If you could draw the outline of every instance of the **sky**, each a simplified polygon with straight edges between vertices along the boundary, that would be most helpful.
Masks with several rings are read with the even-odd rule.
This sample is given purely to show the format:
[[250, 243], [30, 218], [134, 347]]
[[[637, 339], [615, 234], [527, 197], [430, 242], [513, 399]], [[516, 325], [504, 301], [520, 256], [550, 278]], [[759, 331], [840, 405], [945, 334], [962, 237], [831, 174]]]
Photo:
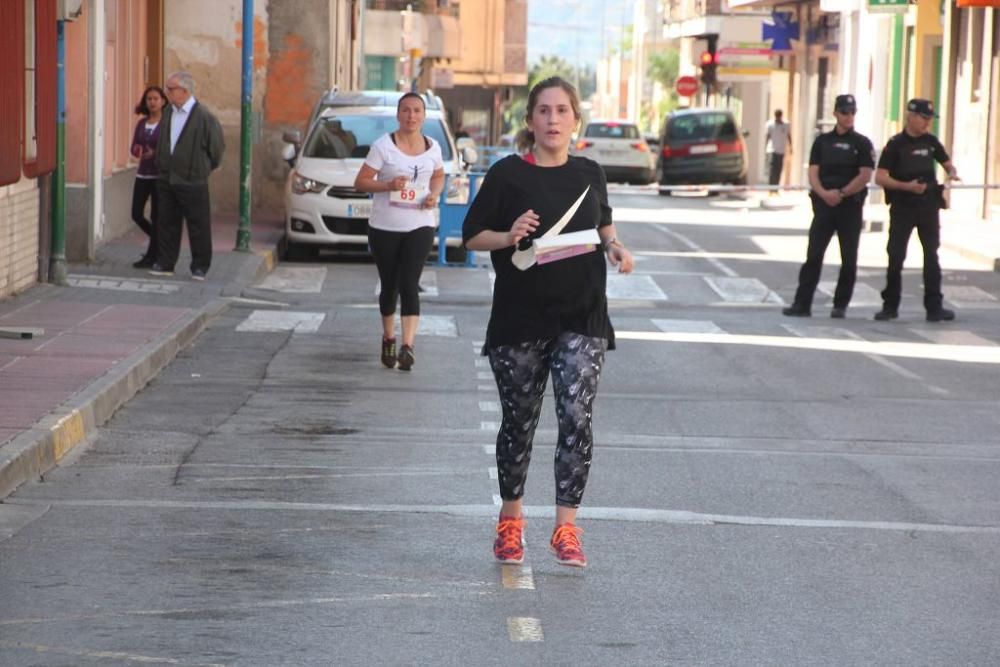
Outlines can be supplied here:
[[594, 66], [607, 49], [620, 40], [622, 25], [632, 24], [634, 0], [528, 0], [528, 61], [529, 67], [545, 55], [558, 55], [573, 65]]

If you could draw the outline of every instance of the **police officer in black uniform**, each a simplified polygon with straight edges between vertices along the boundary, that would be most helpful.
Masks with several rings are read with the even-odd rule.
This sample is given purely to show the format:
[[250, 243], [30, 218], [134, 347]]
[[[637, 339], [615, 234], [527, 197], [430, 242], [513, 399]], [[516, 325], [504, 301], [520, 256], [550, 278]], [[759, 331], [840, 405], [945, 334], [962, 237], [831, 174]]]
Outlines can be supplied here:
[[858, 250], [862, 225], [862, 211], [867, 191], [867, 185], [874, 168], [874, 150], [871, 140], [853, 130], [857, 102], [851, 94], [837, 95], [834, 111], [837, 123], [833, 130], [817, 137], [811, 148], [808, 172], [814, 216], [809, 233], [807, 258], [800, 270], [798, 288], [792, 305], [783, 309], [784, 316], [811, 317], [811, 304], [820, 277], [824, 255], [834, 232], [838, 237], [842, 262], [835, 292], [831, 317], [844, 318], [852, 295], [856, 278]]
[[957, 172], [942, 144], [928, 129], [935, 115], [931, 100], [911, 99], [907, 105], [907, 121], [904, 130], [889, 140], [880, 157], [876, 173], [876, 183], [884, 188], [887, 201], [890, 206], [890, 222], [887, 248], [888, 260], [886, 287], [882, 292], [883, 308], [874, 318], [881, 321], [897, 318], [901, 295], [901, 273], [911, 232], [916, 228], [923, 250], [924, 304], [927, 322], [953, 321], [956, 313], [942, 306], [941, 271], [937, 253], [940, 241], [939, 209], [944, 205], [943, 188], [936, 180], [935, 162], [942, 164], [950, 180], [957, 180]]

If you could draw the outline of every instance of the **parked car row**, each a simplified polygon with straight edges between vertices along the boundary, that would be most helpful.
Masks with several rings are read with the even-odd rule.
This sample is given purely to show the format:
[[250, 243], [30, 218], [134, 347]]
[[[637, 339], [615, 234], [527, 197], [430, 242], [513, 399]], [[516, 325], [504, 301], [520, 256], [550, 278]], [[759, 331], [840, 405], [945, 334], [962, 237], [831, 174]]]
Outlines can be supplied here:
[[[367, 245], [367, 228], [373, 205], [368, 195], [354, 190], [353, 183], [374, 140], [397, 127], [396, 106], [403, 92], [391, 91], [329, 91], [315, 104], [304, 140], [298, 131], [286, 133], [282, 155], [291, 167], [285, 190], [286, 232], [290, 256], [313, 257], [324, 246]], [[733, 183], [746, 184], [748, 162], [746, 144], [731, 111], [717, 109], [690, 109], [673, 112], [665, 119], [659, 136], [643, 136], [636, 124], [617, 120], [594, 120], [586, 123], [572, 149], [574, 154], [592, 159], [602, 166], [609, 181], [661, 185]], [[468, 170], [485, 170], [496, 160], [514, 151], [512, 146], [487, 149], [479, 156], [470, 139], [454, 140], [440, 98], [429, 93], [423, 95], [427, 110], [423, 131], [440, 145], [448, 184], [446, 200], [464, 204], [468, 197]], [[452, 239], [446, 251], [449, 261], [461, 261], [463, 252], [458, 239]]]
[[[304, 142], [298, 132], [286, 133], [283, 156], [292, 168], [287, 179], [285, 193], [286, 232], [289, 256], [313, 257], [323, 246], [366, 245], [368, 220], [372, 211], [372, 202], [368, 195], [354, 189], [354, 182], [373, 141], [397, 128], [396, 107], [403, 92], [388, 91], [332, 92], [324, 95], [314, 109]], [[440, 145], [448, 186], [447, 201], [464, 202], [468, 196], [468, 180], [465, 175], [469, 165], [477, 162], [476, 151], [469, 147], [459, 150], [448, 126], [440, 99], [428, 94], [424, 97], [427, 109], [423, 132]], [[462, 261], [464, 252], [458, 239], [449, 240], [448, 261]]]
[[[573, 149], [574, 154], [590, 158], [602, 166], [609, 182], [622, 182], [646, 184], [656, 181], [661, 185], [746, 184], [748, 164], [746, 144], [732, 113], [722, 109], [687, 109], [674, 112], [665, 119], [658, 136], [643, 136], [636, 124], [617, 120], [593, 120], [585, 125]], [[661, 194], [670, 195], [669, 190], [661, 190]]]

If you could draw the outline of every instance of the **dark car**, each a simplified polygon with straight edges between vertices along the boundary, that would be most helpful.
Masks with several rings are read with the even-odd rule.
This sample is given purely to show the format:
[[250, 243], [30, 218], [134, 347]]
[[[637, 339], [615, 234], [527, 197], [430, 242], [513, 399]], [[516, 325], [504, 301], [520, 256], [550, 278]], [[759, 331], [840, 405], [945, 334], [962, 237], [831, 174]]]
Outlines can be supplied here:
[[[660, 185], [746, 184], [748, 161], [746, 144], [731, 112], [723, 109], [688, 109], [674, 112], [665, 119], [661, 133], [657, 169]], [[670, 194], [662, 189], [660, 194]]]

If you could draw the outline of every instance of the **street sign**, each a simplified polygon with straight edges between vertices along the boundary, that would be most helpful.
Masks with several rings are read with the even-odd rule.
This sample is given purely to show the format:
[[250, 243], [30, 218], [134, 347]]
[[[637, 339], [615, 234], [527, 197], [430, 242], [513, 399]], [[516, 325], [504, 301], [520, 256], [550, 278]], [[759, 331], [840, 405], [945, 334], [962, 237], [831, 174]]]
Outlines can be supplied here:
[[909, 0], [868, 0], [868, 11], [871, 13], [903, 13], [908, 11], [909, 4]]
[[689, 97], [694, 95], [698, 92], [699, 86], [698, 80], [693, 76], [680, 76], [675, 83], [675, 89], [680, 96]]

